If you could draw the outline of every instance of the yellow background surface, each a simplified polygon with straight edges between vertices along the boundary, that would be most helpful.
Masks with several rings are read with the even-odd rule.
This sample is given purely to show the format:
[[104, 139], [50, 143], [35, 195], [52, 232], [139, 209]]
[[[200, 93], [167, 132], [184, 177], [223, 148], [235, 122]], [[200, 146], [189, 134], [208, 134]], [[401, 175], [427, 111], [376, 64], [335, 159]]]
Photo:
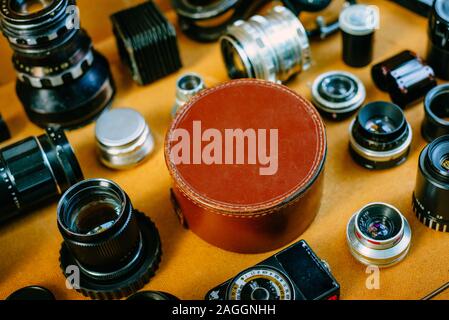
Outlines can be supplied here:
[[[320, 257], [329, 263], [335, 277], [341, 283], [341, 299], [419, 299], [449, 280], [449, 235], [428, 229], [416, 219], [411, 207], [411, 195], [414, 187], [419, 153], [426, 144], [419, 133], [424, 111], [421, 103], [406, 109], [406, 115], [415, 133], [411, 155], [404, 165], [390, 170], [371, 172], [360, 167], [351, 160], [347, 149], [349, 120], [337, 123], [326, 121], [329, 145], [325, 176], [325, 189], [321, 208], [315, 221], [299, 239], [305, 239]], [[146, 87], [139, 87], [132, 82], [128, 72], [120, 62], [108, 19], [109, 13], [141, 1], [79, 0], [82, 16], [82, 24], [93, 36], [96, 48], [109, 58], [118, 90], [114, 107], [133, 107], [143, 114], [152, 128], [156, 142], [156, 149], [150, 160], [133, 170], [117, 172], [104, 168], [96, 159], [93, 124], [68, 134], [86, 178], [102, 177], [112, 179], [121, 185], [129, 195], [135, 207], [149, 215], [155, 222], [160, 231], [163, 247], [162, 263], [156, 275], [144, 289], [165, 291], [184, 299], [202, 299], [208, 290], [272, 254], [244, 255], [227, 252], [210, 245], [180, 226], [172, 210], [169, 198], [170, 178], [163, 158], [163, 138], [171, 120], [170, 113], [174, 100], [176, 78], [185, 72], [192, 71], [202, 74], [208, 86], [228, 81], [217, 44], [200, 44], [187, 39], [177, 27], [184, 69]], [[42, 285], [52, 290], [58, 299], [82, 299], [81, 294], [65, 288], [65, 279], [59, 268], [59, 250], [62, 239], [56, 225], [56, 203], [0, 227], [0, 298], [4, 298], [21, 287], [31, 285]], [[368, 290], [365, 285], [367, 277], [364, 266], [353, 259], [346, 245], [345, 230], [348, 220], [356, 210], [372, 201], [383, 201], [398, 207], [409, 221], [413, 232], [412, 246], [408, 257], [399, 265], [380, 271], [380, 290]], [[371, 1], [381, 9], [381, 29], [376, 33], [375, 61], [383, 60], [405, 49], [412, 49], [425, 56], [427, 24], [426, 20], [388, 1]], [[318, 74], [333, 70], [347, 70], [359, 76], [365, 84], [368, 96], [367, 101], [389, 100], [388, 95], [376, 89], [370, 78], [369, 67], [355, 70], [344, 65], [341, 59], [341, 35], [336, 35], [325, 41], [312, 43], [314, 66], [289, 83], [289, 87], [310, 99], [310, 84]], [[33, 135], [42, 134], [41, 130], [28, 121], [15, 94], [9, 51], [2, 40], [1, 79], [0, 95], [1, 111], [12, 131], [14, 141]], [[175, 13], [167, 11], [169, 19], [176, 22]], [[449, 291], [438, 298], [449, 300]]]

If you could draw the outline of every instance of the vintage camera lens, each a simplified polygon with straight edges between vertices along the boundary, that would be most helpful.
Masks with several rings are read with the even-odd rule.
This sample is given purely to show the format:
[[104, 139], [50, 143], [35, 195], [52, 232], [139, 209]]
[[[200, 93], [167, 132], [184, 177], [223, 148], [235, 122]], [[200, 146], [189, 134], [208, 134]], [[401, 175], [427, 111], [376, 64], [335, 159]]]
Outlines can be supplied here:
[[314, 104], [321, 113], [325, 116], [335, 120], [340, 120], [349, 116], [357, 110], [364, 102], [366, 95], [366, 91], [364, 86], [360, 79], [350, 73], [342, 71], [332, 71], [320, 75], [314, 82], [312, 88], [312, 96]]
[[422, 126], [422, 136], [429, 142], [441, 136], [449, 134], [449, 84], [445, 84], [436, 87], [427, 94], [424, 101], [425, 115]]
[[421, 153], [419, 160], [419, 166], [415, 189], [413, 196], [413, 208], [419, 220], [428, 227], [438, 231], [449, 232], [449, 134], [438, 138], [428, 145], [424, 149]]
[[154, 149], [155, 143], [150, 129], [144, 117], [138, 112], [132, 109], [126, 108], [115, 108], [104, 112], [97, 121], [95, 130], [97, 150], [99, 155], [100, 160], [105, 166], [115, 169], [125, 169], [133, 167], [143, 162], [151, 153]]
[[361, 165], [369, 169], [384, 169], [396, 166], [402, 164], [406, 159], [409, 153], [412, 140], [412, 131], [411, 127], [408, 123], [402, 110], [398, 106], [387, 102], [380, 101], [370, 103], [363, 107], [359, 112], [356, 118], [352, 123], [350, 127], [350, 153], [354, 160]]
[[206, 88], [203, 78], [199, 75], [195, 73], [187, 73], [182, 76], [177, 80], [176, 87], [176, 98], [174, 106], [172, 110], [172, 117], [174, 117], [179, 108], [189, 101], [192, 97]]
[[96, 299], [118, 299], [136, 292], [145, 285], [154, 274], [159, 264], [161, 253], [161, 245], [158, 231], [150, 219], [133, 208], [127, 195], [118, 185], [111, 181], [102, 179], [91, 179], [80, 182], [72, 187], [64, 194], [59, 203], [57, 213], [58, 227], [64, 239], [60, 254], [60, 261], [62, 270], [65, 275], [69, 266], [77, 266], [80, 271], [80, 284], [77, 290], [86, 296]]
[[6, 123], [0, 113], [0, 143], [5, 141], [11, 138], [11, 134], [9, 129]]
[[398, 209], [390, 205], [383, 203], [371, 203], [364, 207], [352, 216], [347, 226], [347, 241], [352, 255], [360, 262], [367, 265], [375, 265], [381, 267], [388, 267], [397, 263], [403, 260], [409, 251], [411, 239], [411, 230], [408, 222]]
[[429, 36], [427, 54], [427, 61], [432, 67], [438, 77], [449, 81], [449, 3], [445, 0], [435, 0], [431, 12], [429, 19], [429, 31], [428, 29]]
[[378, 27], [380, 18], [378, 10], [373, 6], [359, 4], [346, 7], [340, 14], [339, 21], [341, 31], [342, 29], [343, 49], [343, 59], [346, 64], [353, 67], [363, 67], [367, 65], [372, 61], [373, 55], [375, 29]]
[[276, 82], [284, 82], [303, 70], [307, 70], [311, 64], [311, 53], [306, 30], [297, 17], [289, 10], [281, 6], [276, 6], [265, 16], [256, 15], [246, 21], [239, 20], [229, 27], [227, 33], [221, 37], [221, 49], [224, 61], [230, 78], [256, 78]]
[[51, 291], [46, 288], [38, 286], [29, 286], [20, 289], [14, 292], [6, 298], [6, 300], [13, 301], [52, 301], [56, 300], [54, 295]]
[[371, 70], [372, 79], [378, 88], [383, 91], [387, 91], [390, 95], [392, 102], [403, 108], [421, 99], [433, 88], [437, 85], [437, 83], [433, 69], [425, 63], [416, 53], [406, 50], [394, 56], [373, 66]]
[[58, 125], [67, 128], [73, 128], [81, 126], [89, 122], [99, 115], [103, 109], [109, 105], [114, 95], [114, 88], [108, 64], [105, 58], [92, 48], [92, 42], [86, 32], [77, 26], [78, 16], [78, 11], [74, 0], [48, 0], [42, 1], [0, 0], [0, 18], [2, 31], [14, 52], [13, 63], [17, 73], [16, 92], [30, 120], [39, 126], [44, 127], [52, 125]]
[[0, 223], [20, 214], [27, 212], [54, 200], [72, 185], [84, 178], [74, 153], [63, 131], [61, 130], [47, 129], [47, 133], [37, 137], [31, 137], [0, 149]]

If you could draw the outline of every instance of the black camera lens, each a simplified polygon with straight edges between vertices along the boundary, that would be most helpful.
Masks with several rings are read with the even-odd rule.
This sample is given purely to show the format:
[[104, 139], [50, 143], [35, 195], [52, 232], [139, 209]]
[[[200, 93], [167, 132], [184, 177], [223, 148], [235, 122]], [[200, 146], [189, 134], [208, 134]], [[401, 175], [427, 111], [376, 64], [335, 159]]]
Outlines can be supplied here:
[[419, 160], [419, 166], [415, 190], [413, 196], [413, 208], [419, 220], [428, 227], [438, 231], [449, 232], [449, 145], [449, 134], [436, 139], [426, 147], [421, 153]]
[[429, 36], [427, 54], [427, 60], [429, 64], [434, 70], [437, 76], [445, 80], [449, 80], [449, 3], [445, 0], [435, 0], [429, 18], [429, 31], [428, 29]]
[[14, 292], [6, 298], [6, 300], [13, 301], [52, 301], [56, 300], [54, 295], [51, 291], [46, 288], [38, 286], [29, 286], [20, 289]]
[[148, 301], [165, 301], [163, 300], [174, 301], [179, 300], [178, 298], [170, 294], [165, 292], [155, 291], [140, 291], [128, 297], [127, 300]]
[[370, 103], [362, 108], [353, 122], [350, 127], [350, 153], [354, 160], [361, 165], [369, 169], [384, 169], [396, 166], [404, 162], [409, 154], [412, 137], [412, 131], [410, 126], [406, 120], [404, 113], [399, 107], [391, 103], [379, 101]]
[[3, 142], [11, 138], [11, 134], [9, 129], [6, 123], [1, 115], [0, 116], [0, 142]]
[[386, 267], [391, 266], [403, 260], [409, 251], [411, 240], [411, 230], [408, 222], [398, 209], [386, 203], [372, 203], [367, 205], [354, 214], [350, 220], [347, 227], [347, 241], [352, 254], [359, 261], [367, 265], [375, 265], [381, 267]]
[[72, 185], [84, 178], [74, 153], [63, 131], [61, 130], [47, 129], [46, 134], [36, 137], [31, 137], [0, 149], [0, 223], [13, 217], [36, 208], [54, 200]]
[[65, 275], [68, 266], [76, 266], [80, 271], [80, 282], [77, 290], [86, 296], [96, 299], [118, 299], [136, 292], [145, 285], [154, 274], [159, 264], [161, 253], [161, 245], [158, 231], [152, 221], [142, 213], [134, 209], [127, 195], [118, 185], [111, 181], [102, 179], [91, 179], [80, 182], [69, 189], [60, 200], [58, 208], [58, 227], [64, 239], [60, 254], [61, 267]]
[[46, 0], [40, 1], [0, 0], [0, 20], [3, 33], [14, 52], [13, 59], [13, 64], [17, 74], [16, 92], [30, 120], [39, 126], [44, 127], [52, 125], [58, 125], [64, 128], [75, 128], [90, 122], [100, 114], [102, 110], [110, 104], [115, 91], [108, 63], [105, 58], [92, 48], [92, 42], [88, 35], [77, 25], [79, 18], [75, 0]]
[[449, 134], [449, 84], [445, 84], [436, 87], [427, 94], [424, 103], [425, 115], [422, 126], [422, 136], [429, 142], [441, 136]]
[[323, 115], [334, 120], [341, 120], [353, 114], [364, 102], [366, 95], [365, 87], [359, 78], [347, 72], [339, 71], [332, 71], [320, 75], [314, 82], [312, 88], [312, 96], [314, 104]]

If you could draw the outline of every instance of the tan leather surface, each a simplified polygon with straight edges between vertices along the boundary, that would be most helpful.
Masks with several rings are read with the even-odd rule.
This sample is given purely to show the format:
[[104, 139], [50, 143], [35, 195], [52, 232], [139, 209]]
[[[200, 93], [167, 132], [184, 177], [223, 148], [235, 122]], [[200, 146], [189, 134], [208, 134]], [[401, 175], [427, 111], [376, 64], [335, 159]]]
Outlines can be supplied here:
[[[368, 171], [354, 164], [347, 152], [349, 119], [339, 123], [326, 122], [329, 150], [326, 166], [323, 201], [317, 218], [302, 236], [320, 257], [327, 260], [341, 286], [341, 299], [419, 299], [449, 280], [449, 235], [430, 230], [416, 220], [411, 207], [411, 197], [415, 182], [419, 152], [426, 145], [419, 132], [424, 113], [422, 103], [406, 110], [406, 115], [415, 133], [410, 158], [401, 167], [379, 172]], [[187, 39], [180, 34], [180, 45], [185, 68], [176, 74], [143, 88], [136, 86], [120, 63], [113, 38], [95, 44], [110, 60], [119, 91], [114, 105], [133, 107], [143, 113], [153, 130], [157, 144], [155, 153], [145, 164], [130, 171], [115, 172], [101, 166], [95, 156], [94, 125], [67, 133], [78, 156], [86, 177], [102, 177], [115, 180], [127, 191], [136, 208], [145, 212], [156, 222], [161, 234], [164, 253], [159, 271], [145, 289], [164, 290], [185, 299], [202, 299], [208, 290], [244, 269], [268, 257], [271, 253], [252, 255], [236, 254], [217, 249], [181, 227], [172, 211], [169, 196], [171, 179], [165, 165], [163, 153], [163, 139], [171, 120], [170, 112], [174, 102], [176, 78], [186, 71], [194, 71], [203, 75], [209, 87], [227, 80], [217, 44], [202, 45]], [[4, 298], [18, 288], [33, 284], [47, 286], [61, 299], [82, 299], [78, 293], [65, 289], [64, 278], [57, 264], [61, 239], [56, 224], [56, 204], [0, 228], [0, 298]], [[365, 285], [367, 277], [366, 268], [353, 259], [346, 246], [345, 227], [352, 214], [367, 203], [375, 201], [389, 202], [399, 208], [410, 222], [413, 233], [412, 246], [408, 257], [399, 265], [380, 271], [380, 290], [368, 290]], [[374, 1], [381, 9], [381, 28], [376, 35], [375, 62], [380, 61], [409, 47], [424, 56], [427, 41], [426, 20], [397, 6], [389, 1]], [[370, 79], [369, 68], [353, 69], [342, 64], [340, 38], [338, 35], [323, 42], [313, 43], [314, 65], [310, 71], [302, 74], [289, 83], [289, 87], [310, 98], [310, 84], [317, 75], [326, 71], [341, 69], [351, 71], [361, 78], [366, 85], [369, 101], [389, 98], [386, 94], [376, 89]], [[14, 84], [10, 83], [0, 88], [1, 111], [12, 130], [15, 141], [42, 131], [27, 121], [14, 92]], [[439, 299], [449, 299], [448, 291]], [[106, 14], [99, 10], [98, 15]]]

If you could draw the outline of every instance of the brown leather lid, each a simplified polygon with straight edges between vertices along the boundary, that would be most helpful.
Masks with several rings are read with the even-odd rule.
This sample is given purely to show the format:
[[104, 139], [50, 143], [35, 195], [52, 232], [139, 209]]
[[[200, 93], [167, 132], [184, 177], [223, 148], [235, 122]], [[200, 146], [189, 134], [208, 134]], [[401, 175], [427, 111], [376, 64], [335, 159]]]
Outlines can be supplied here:
[[[326, 142], [324, 125], [319, 115], [310, 102], [286, 87], [266, 81], [245, 79], [231, 81], [225, 84], [206, 90], [192, 100], [179, 111], [166, 137], [165, 152], [167, 165], [179, 189], [190, 199], [196, 203], [209, 209], [238, 214], [245, 214], [266, 211], [287, 203], [302, 194], [316, 179], [323, 167], [326, 153]], [[248, 163], [249, 150], [248, 139], [245, 143], [245, 164], [235, 164], [236, 143], [233, 144], [234, 164], [225, 164], [225, 142], [226, 138], [225, 129], [252, 129], [256, 131], [257, 146], [264, 143], [259, 138], [260, 129], [266, 129], [266, 153], [271, 155], [271, 142], [275, 141], [274, 136], [270, 138], [270, 130], [277, 129], [278, 152], [277, 169], [274, 174], [262, 175], [260, 169], [269, 166], [263, 163], [256, 156], [256, 164]], [[194, 153], [198, 154], [198, 146], [194, 147], [194, 120], [197, 127], [201, 122], [201, 133], [210, 128], [217, 129], [222, 133], [222, 164], [206, 164], [201, 159], [199, 164], [193, 164]], [[174, 134], [175, 129], [184, 129], [190, 134], [190, 164], [184, 163], [175, 164], [170, 155], [173, 147], [179, 143], [180, 138]], [[201, 142], [201, 150], [207, 146], [211, 140]]]

